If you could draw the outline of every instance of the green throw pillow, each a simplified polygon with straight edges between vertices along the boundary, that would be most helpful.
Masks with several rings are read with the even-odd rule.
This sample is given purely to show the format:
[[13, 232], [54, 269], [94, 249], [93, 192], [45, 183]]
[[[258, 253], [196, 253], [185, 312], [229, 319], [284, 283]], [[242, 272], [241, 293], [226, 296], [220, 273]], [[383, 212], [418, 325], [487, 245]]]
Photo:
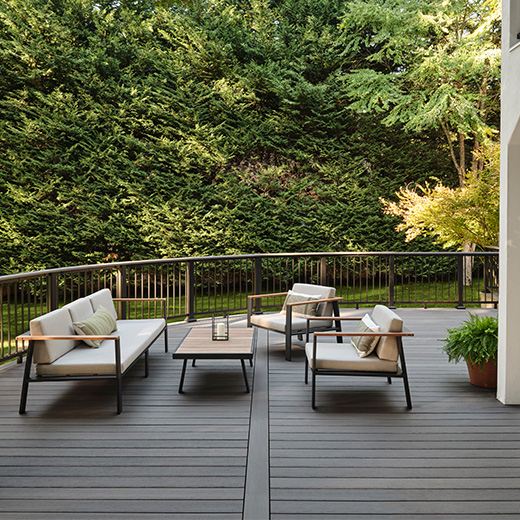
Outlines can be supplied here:
[[299, 293], [289, 290], [285, 301], [283, 307], [283, 311], [286, 311], [286, 307], [288, 303], [310, 302], [306, 305], [300, 305], [292, 307], [292, 311], [294, 315], [316, 316], [318, 303], [312, 301], [317, 300], [323, 299], [318, 295], [310, 295]]
[[[111, 313], [107, 309], [100, 305], [94, 314], [87, 319], [81, 322], [73, 322], [73, 327], [78, 335], [107, 335], [116, 330], [117, 326], [116, 321]], [[99, 348], [102, 340], [89, 340], [87, 339], [83, 341], [88, 345], [94, 348]]]
[[[350, 343], [356, 348], [358, 355], [362, 358], [366, 357], [372, 353], [376, 347], [380, 337], [374, 336], [353, 336]], [[380, 332], [380, 327], [374, 323], [367, 313], [358, 324], [354, 332]]]

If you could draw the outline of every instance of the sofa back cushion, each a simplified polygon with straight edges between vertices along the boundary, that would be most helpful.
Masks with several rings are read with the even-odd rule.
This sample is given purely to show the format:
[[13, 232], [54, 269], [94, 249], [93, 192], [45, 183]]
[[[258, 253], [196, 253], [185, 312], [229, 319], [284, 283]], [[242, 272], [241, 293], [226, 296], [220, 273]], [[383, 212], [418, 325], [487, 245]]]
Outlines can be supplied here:
[[81, 298], [64, 306], [63, 308], [68, 310], [70, 314], [72, 322], [84, 321], [85, 320], [92, 316], [94, 312], [90, 300], [86, 298]]
[[118, 317], [114, 307], [114, 303], [112, 297], [111, 291], [108, 289], [103, 289], [98, 291], [87, 297], [91, 303], [93, 312], [96, 312], [100, 305], [109, 311], [116, 320]]
[[[330, 298], [335, 296], [336, 288], [312, 284], [296, 283], [292, 286], [292, 291], [308, 295], [319, 296], [319, 299], [323, 299]], [[316, 310], [316, 316], [333, 316], [333, 308], [332, 303], [318, 303]]]
[[[381, 332], [403, 332], [403, 320], [393, 311], [382, 305], [376, 305], [373, 310], [371, 316], [372, 320], [379, 326]], [[397, 341], [395, 337], [381, 337], [376, 348], [376, 353], [380, 359], [391, 361], [397, 361], [398, 357], [398, 352]]]
[[[61, 308], [34, 319], [30, 321], [30, 329], [31, 335], [49, 336], [64, 335], [75, 335], [69, 310], [65, 308]], [[72, 340], [53, 340], [35, 341], [34, 358], [34, 363], [51, 363], [74, 348], [80, 341]]]

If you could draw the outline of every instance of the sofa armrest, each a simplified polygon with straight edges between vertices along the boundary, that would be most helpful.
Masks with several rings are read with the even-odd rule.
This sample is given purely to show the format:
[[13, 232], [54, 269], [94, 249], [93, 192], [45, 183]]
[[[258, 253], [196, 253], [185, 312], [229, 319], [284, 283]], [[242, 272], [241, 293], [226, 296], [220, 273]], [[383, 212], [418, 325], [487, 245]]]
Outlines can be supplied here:
[[29, 335], [21, 335], [16, 337], [16, 341], [33, 341], [56, 340], [71, 340], [69, 339], [78, 340], [88, 339], [101, 340], [116, 340], [120, 339], [120, 336], [108, 335], [54, 335], [49, 336]]

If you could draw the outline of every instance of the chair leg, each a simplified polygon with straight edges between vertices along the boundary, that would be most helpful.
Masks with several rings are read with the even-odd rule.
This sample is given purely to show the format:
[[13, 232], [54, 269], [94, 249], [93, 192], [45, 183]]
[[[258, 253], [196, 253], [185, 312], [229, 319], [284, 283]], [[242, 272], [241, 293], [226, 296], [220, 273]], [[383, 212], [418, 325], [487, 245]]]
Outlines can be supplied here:
[[30, 379], [31, 370], [34, 348], [34, 341], [29, 341], [29, 346], [25, 362], [24, 373], [22, 388], [20, 404], [19, 410], [19, 414], [24, 414], [26, 410], [26, 406], [28, 394], [28, 390]]
[[392, 380], [391, 377], [388, 377], [387, 380], [389, 384], [392, 384]]
[[408, 381], [407, 375], [405, 374], [403, 378], [403, 380], [405, 391], [406, 399], [407, 403], [407, 407], [408, 409], [412, 409], [412, 404], [410, 391]]
[[287, 361], [291, 361], [291, 346], [292, 348], [291, 335], [286, 333], [285, 357], [285, 358]]
[[316, 374], [315, 370], [312, 370], [312, 409], [316, 409], [315, 401], [316, 381]]
[[307, 386], [308, 382], [308, 369], [309, 367], [307, 355], [305, 358], [305, 383]]
[[117, 414], [121, 414], [122, 412], [122, 376], [118, 375], [116, 383], [117, 383]]
[[167, 325], [164, 331], [164, 337], [165, 349], [165, 353], [168, 353], [168, 330]]

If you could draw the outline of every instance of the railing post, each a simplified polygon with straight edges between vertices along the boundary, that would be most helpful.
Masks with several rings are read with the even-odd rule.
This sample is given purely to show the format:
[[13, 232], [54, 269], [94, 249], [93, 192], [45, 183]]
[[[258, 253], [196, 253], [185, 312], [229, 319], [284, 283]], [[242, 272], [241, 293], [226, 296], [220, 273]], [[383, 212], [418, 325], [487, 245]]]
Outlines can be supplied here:
[[455, 307], [458, 309], [465, 309], [464, 302], [464, 254], [460, 252], [457, 256], [458, 262], [458, 305]]
[[196, 321], [195, 316], [195, 262], [191, 260], [187, 262], [186, 273], [186, 285], [185, 289], [186, 299], [186, 307], [188, 316], [185, 321], [188, 322], [192, 322]]
[[395, 309], [395, 259], [394, 255], [390, 255], [389, 258], [389, 305], [388, 305], [390, 309]]
[[[253, 294], [262, 294], [262, 257], [256, 257], [254, 266], [253, 287]], [[254, 311], [256, 314], [261, 312], [261, 299], [255, 299], [254, 306], [255, 306]]]
[[[116, 298], [127, 298], [127, 282], [126, 267], [122, 266], [117, 268], [116, 281]], [[117, 312], [120, 319], [127, 319], [127, 302], [121, 302], [117, 302]]]
[[327, 257], [323, 256], [322, 256], [320, 260], [320, 284], [323, 286], [327, 286], [328, 284], [327, 269]]
[[47, 277], [47, 289], [48, 293], [47, 302], [47, 312], [57, 309], [59, 304], [58, 285], [58, 279], [56, 273], [52, 273], [51, 275]]

